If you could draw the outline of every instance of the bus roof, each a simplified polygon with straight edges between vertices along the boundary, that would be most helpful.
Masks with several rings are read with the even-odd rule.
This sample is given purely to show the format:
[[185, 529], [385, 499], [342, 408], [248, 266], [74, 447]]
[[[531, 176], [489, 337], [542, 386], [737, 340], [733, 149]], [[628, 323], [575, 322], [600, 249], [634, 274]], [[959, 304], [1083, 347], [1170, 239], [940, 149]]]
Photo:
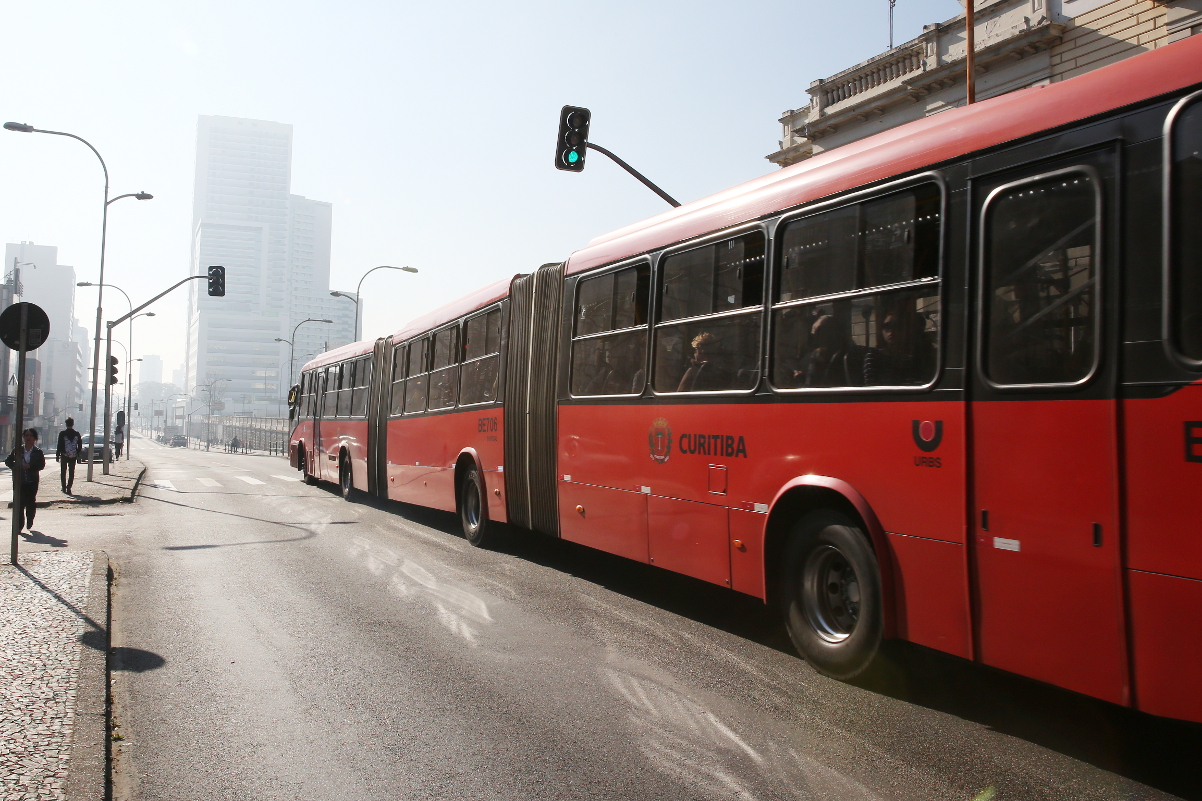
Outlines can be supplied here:
[[[513, 279], [511, 277], [498, 280], [459, 298], [409, 322], [391, 336], [392, 343], [399, 343], [413, 336], [436, 327], [506, 297]], [[344, 345], [316, 356], [302, 367], [302, 371], [323, 366], [370, 353], [374, 348], [374, 341], [366, 340]]]
[[778, 171], [595, 238], [567, 261], [566, 274], [573, 274], [737, 225], [847, 190], [921, 170], [961, 156], [1095, 116], [1188, 87], [1202, 80], [1202, 36], [1195, 36], [1062, 82], [1021, 90], [930, 116], [833, 149]]

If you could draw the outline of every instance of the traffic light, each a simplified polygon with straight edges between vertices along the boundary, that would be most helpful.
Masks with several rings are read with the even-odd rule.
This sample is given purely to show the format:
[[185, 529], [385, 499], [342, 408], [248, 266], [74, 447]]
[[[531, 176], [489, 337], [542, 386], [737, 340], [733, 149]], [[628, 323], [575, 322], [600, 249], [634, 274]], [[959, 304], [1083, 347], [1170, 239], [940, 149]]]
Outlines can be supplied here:
[[225, 268], [222, 266], [210, 266], [208, 269], [208, 296], [221, 297], [225, 296]]
[[114, 356], [110, 356], [109, 375], [109, 385], [116, 384], [120, 381], [119, 380], [118, 358]]
[[564, 106], [561, 110], [555, 163], [556, 169], [579, 172], [584, 169], [587, 146], [588, 130], [592, 114], [588, 109], [570, 106]]

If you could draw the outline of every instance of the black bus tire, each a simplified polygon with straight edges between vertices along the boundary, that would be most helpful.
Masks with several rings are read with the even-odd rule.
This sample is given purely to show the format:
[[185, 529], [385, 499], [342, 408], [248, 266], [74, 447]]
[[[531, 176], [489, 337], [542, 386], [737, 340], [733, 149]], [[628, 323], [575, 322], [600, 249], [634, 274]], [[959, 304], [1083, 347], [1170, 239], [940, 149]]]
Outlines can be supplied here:
[[824, 511], [809, 514], [795, 526], [785, 554], [780, 582], [782, 611], [789, 636], [800, 654], [824, 675], [843, 680], [851, 679], [865, 670], [878, 652], [883, 632], [883, 602], [878, 562], [866, 534], [857, 523], [836, 512]]
[[458, 509], [465, 538], [474, 547], [488, 547], [495, 540], [495, 528], [488, 520], [487, 492], [482, 475], [474, 463], [464, 476], [460, 486]]
[[298, 461], [303, 478], [303, 484], [311, 486], [318, 484], [317, 479], [308, 472], [306, 455], [303, 447], [298, 449]]
[[353, 482], [353, 474], [350, 461], [345, 455], [340, 456], [339, 465], [339, 486], [340, 492], [343, 498], [348, 501], [353, 501], [356, 491]]

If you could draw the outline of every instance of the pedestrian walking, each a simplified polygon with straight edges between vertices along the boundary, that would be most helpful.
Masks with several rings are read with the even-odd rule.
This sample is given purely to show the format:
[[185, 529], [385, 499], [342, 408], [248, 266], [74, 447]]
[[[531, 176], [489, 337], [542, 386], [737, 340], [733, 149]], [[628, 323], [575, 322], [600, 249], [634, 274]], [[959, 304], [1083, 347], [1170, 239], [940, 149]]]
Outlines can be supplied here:
[[82, 436], [74, 427], [74, 419], [69, 417], [65, 420], [67, 428], [60, 432], [56, 449], [56, 461], [60, 462], [60, 474], [62, 489], [65, 495], [72, 495], [72, 490], [76, 463], [82, 449]]
[[120, 460], [124, 444], [125, 438], [124, 432], [122, 426], [117, 426], [114, 433], [115, 456], [116, 460]]
[[36, 429], [29, 428], [22, 432], [23, 446], [16, 449], [5, 459], [5, 464], [15, 471], [20, 470], [21, 490], [21, 508], [13, 511], [18, 515], [24, 515], [26, 526], [31, 532], [36, 509], [36, 500], [40, 471], [45, 468], [45, 458], [43, 452], [37, 446], [39, 435]]

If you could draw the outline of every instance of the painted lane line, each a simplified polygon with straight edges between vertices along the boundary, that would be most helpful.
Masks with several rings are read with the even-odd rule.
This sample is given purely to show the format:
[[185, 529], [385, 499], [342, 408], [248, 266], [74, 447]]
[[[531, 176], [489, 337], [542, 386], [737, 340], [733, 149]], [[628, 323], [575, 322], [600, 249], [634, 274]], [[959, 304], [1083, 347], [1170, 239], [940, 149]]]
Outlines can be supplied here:
[[178, 491], [174, 485], [170, 480], [162, 479], [157, 479], [150, 485], [161, 489], [165, 489], [178, 492]]
[[271, 477], [286, 481], [294, 482], [301, 481], [300, 477], [277, 475], [272, 475]]
[[209, 487], [217, 487], [222, 486], [216, 480], [209, 478], [205, 478], [197, 478], [197, 481], [203, 485]]
[[266, 483], [258, 479], [248, 476], [239, 475], [235, 477], [249, 484], [256, 485], [262, 485]]

